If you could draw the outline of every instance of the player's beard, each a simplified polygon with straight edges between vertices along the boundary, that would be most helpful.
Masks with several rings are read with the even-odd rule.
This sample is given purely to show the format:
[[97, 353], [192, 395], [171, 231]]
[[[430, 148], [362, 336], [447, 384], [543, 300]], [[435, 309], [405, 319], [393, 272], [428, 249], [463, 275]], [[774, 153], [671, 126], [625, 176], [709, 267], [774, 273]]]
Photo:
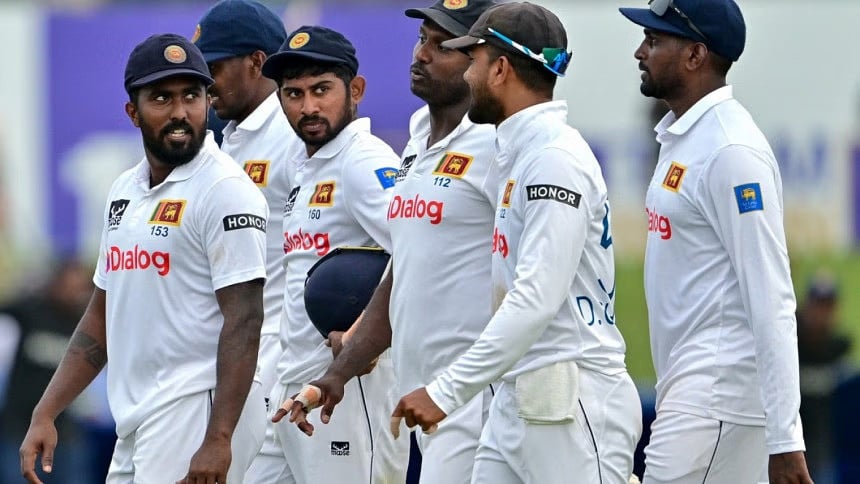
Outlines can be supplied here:
[[[206, 129], [195, 130], [187, 121], [172, 122], [167, 126], [156, 133], [155, 128], [151, 127], [141, 115], [139, 119], [144, 146], [149, 154], [162, 163], [175, 167], [188, 163], [198, 154], [205, 140]], [[183, 143], [177, 143], [168, 139], [169, 133], [176, 129], [184, 129], [189, 133], [190, 139]]]
[[436, 106], [440, 107], [456, 105], [464, 101], [470, 94], [468, 85], [462, 80], [462, 76], [455, 78], [432, 79], [419, 63], [415, 63], [411, 68], [414, 71], [420, 72], [423, 76], [420, 82], [411, 81], [410, 86], [411, 92], [430, 106]]
[[680, 77], [674, 73], [670, 74], [667, 69], [662, 79], [655, 79], [649, 70], [645, 69], [641, 63], [640, 68], [643, 72], [640, 87], [640, 91], [644, 96], [664, 100], [672, 97], [674, 93], [681, 92], [683, 86], [683, 82]]
[[497, 124], [502, 121], [504, 115], [501, 103], [490, 93], [485, 84], [479, 84], [472, 87], [471, 91], [472, 97], [468, 113], [468, 117], [473, 123], [480, 124]]
[[[319, 149], [337, 136], [355, 117], [355, 109], [348, 97], [344, 103], [343, 108], [334, 125], [327, 119], [317, 115], [307, 116], [300, 118], [294, 130], [302, 141], [309, 147]], [[302, 130], [303, 126], [312, 122], [316, 122], [321, 123], [324, 127], [323, 132], [316, 135], [309, 135]]]

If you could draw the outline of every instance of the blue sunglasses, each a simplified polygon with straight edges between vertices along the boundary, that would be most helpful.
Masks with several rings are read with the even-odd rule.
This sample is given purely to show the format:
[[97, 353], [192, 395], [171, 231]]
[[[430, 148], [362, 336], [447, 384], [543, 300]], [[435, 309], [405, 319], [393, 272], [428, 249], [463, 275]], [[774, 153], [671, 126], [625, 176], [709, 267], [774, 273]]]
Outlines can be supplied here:
[[488, 27], [488, 31], [507, 44], [531, 58], [541, 63], [544, 67], [560, 77], [564, 77], [566, 71], [571, 60], [572, 52], [565, 51], [563, 48], [543, 48], [540, 54], [536, 54], [532, 50], [490, 27]]

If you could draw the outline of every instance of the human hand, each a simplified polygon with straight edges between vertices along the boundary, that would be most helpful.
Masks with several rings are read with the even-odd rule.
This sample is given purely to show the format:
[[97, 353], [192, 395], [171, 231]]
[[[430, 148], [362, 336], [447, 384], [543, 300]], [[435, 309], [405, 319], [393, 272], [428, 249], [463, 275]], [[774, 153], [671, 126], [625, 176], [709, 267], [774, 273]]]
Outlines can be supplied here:
[[44, 420], [36, 421], [34, 420], [30, 425], [19, 450], [20, 460], [20, 468], [22, 475], [28, 483], [35, 484], [42, 484], [35, 471], [35, 463], [37, 455], [41, 452], [42, 456], [41, 462], [43, 471], [47, 473], [51, 473], [53, 464], [54, 452], [58, 442], [57, 432], [53, 420]]
[[201, 446], [191, 459], [188, 472], [184, 478], [177, 482], [177, 484], [226, 484], [226, 477], [232, 460], [231, 443], [230, 439], [218, 438], [206, 438]]
[[808, 472], [803, 451], [790, 452], [770, 455], [768, 467], [769, 480], [771, 484], [814, 484]]
[[395, 439], [399, 438], [401, 421], [405, 418], [407, 427], [410, 428], [419, 425], [425, 433], [430, 434], [436, 431], [439, 423], [447, 416], [432, 400], [424, 387], [422, 387], [412, 392], [401, 398], [391, 417], [390, 429]]
[[[330, 347], [332, 350], [333, 358], [336, 359], [351, 336], [350, 332], [331, 331], [328, 337], [325, 341], [325, 345]], [[376, 367], [379, 358], [375, 358], [359, 373], [355, 376], [362, 376], [370, 373]]]
[[325, 424], [329, 423], [335, 407], [343, 398], [345, 382], [342, 378], [327, 373], [322, 378], [304, 386], [300, 392], [284, 402], [272, 418], [272, 422], [277, 423], [289, 414], [289, 422], [295, 423], [302, 432], [309, 436], [313, 436], [314, 426], [307, 419], [307, 415], [315, 408], [322, 406], [320, 420]]

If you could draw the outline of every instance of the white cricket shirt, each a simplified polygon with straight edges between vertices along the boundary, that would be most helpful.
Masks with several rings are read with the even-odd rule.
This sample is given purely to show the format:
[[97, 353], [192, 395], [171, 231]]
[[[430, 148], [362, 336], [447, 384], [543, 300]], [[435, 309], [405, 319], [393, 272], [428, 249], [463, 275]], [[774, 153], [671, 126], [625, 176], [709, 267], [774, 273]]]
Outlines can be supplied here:
[[404, 150], [399, 178], [394, 189], [388, 212], [394, 258], [394, 281], [389, 309], [392, 328], [392, 357], [402, 394], [425, 386], [474, 343], [491, 317], [491, 254], [494, 212], [500, 178], [494, 160], [496, 134], [493, 125], [475, 125], [466, 116], [452, 132], [429, 148], [430, 122], [429, 109], [425, 106], [412, 115], [410, 126], [411, 139]]
[[227, 286], [265, 277], [265, 232], [268, 213], [264, 197], [233, 159], [219, 150], [210, 131], [200, 152], [191, 162], [175, 168], [161, 184], [150, 189], [150, 168], [146, 159], [118, 177], [111, 188], [105, 210], [105, 222], [94, 283], [106, 292], [107, 372], [109, 404], [117, 425], [117, 435], [123, 437], [135, 430], [144, 418], [169, 402], [187, 395], [215, 388], [218, 340], [224, 322], [214, 291]]
[[600, 166], [582, 136], [567, 124], [567, 106], [564, 100], [537, 104], [519, 112], [499, 124], [497, 162], [504, 175], [496, 210], [492, 258], [493, 292], [498, 308], [478, 340], [426, 388], [436, 404], [448, 414], [465, 403], [488, 384], [499, 378], [512, 383], [518, 375], [558, 362], [575, 360], [579, 366], [607, 374], [617, 374], [625, 371], [625, 343], [615, 323], [614, 306], [615, 285], [613, 249], [611, 239], [607, 193]]
[[321, 377], [332, 361], [331, 349], [324, 345], [324, 339], [310, 321], [304, 305], [304, 285], [308, 271], [317, 261], [331, 250], [343, 246], [380, 246], [389, 251], [391, 247], [386, 217], [391, 192], [397, 172], [398, 157], [389, 146], [370, 133], [370, 119], [361, 117], [350, 124], [308, 159], [304, 145], [292, 156], [297, 162], [296, 183], [284, 209], [283, 245], [286, 282], [284, 296], [284, 317], [280, 330], [283, 352], [278, 363], [278, 376], [283, 384], [302, 383]]
[[283, 254], [283, 238], [280, 231], [283, 215], [283, 206], [289, 195], [296, 166], [286, 157], [303, 144], [289, 124], [281, 108], [277, 91], [268, 96], [241, 124], [230, 120], [223, 131], [222, 150], [234, 158], [261, 190], [266, 198], [269, 208], [268, 226], [273, 228], [267, 232], [267, 277], [264, 293], [265, 317], [261, 335], [278, 334], [283, 307], [284, 275]]
[[728, 85], [703, 97], [678, 120], [671, 112], [654, 128], [661, 146], [659, 160], [646, 194], [646, 211], [649, 222], [645, 266], [645, 288], [648, 307], [653, 358], [657, 376], [657, 408], [694, 414], [744, 425], [765, 425], [768, 452], [778, 453], [804, 449], [797, 420], [800, 402], [794, 297], [784, 233], [782, 191], [779, 168], [769, 145], [749, 114], [734, 98]]

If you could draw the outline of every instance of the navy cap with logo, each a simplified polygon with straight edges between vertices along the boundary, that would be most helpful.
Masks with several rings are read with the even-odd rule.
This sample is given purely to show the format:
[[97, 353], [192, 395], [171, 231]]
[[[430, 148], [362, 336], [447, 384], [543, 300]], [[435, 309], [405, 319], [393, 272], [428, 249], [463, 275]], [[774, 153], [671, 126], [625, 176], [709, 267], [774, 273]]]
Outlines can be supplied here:
[[486, 42], [507, 51], [528, 57], [539, 62], [556, 75], [563, 76], [569, 64], [571, 53], [567, 51], [567, 36], [565, 28], [558, 17], [544, 7], [527, 2], [511, 2], [494, 6], [485, 11], [475, 22], [469, 30], [467, 35], [443, 42], [442, 46], [448, 48], [463, 49]]
[[703, 43], [712, 51], [732, 61], [737, 61], [745, 48], [746, 28], [744, 19], [738, 4], [733, 0], [651, 0], [648, 8], [619, 8], [620, 12], [631, 21], [646, 28], [675, 35]]
[[190, 76], [199, 78], [207, 87], [214, 82], [201, 52], [194, 44], [184, 37], [176, 34], [158, 34], [149, 37], [134, 48], [129, 56], [125, 70], [124, 85], [126, 91], [130, 93], [135, 89], [174, 76]]
[[493, 0], [439, 0], [428, 8], [410, 8], [405, 11], [405, 15], [412, 18], [430, 20], [452, 35], [457, 36], [467, 35], [469, 29], [484, 11], [496, 4]]
[[353, 44], [340, 33], [329, 28], [318, 26], [303, 26], [290, 34], [277, 53], [269, 56], [262, 68], [263, 75], [272, 79], [279, 81], [285, 68], [291, 61], [302, 60], [307, 60], [330, 64], [343, 65], [347, 67], [356, 75], [358, 68], [358, 62]]
[[205, 60], [210, 63], [227, 58], [247, 55], [259, 50], [269, 55], [276, 53], [287, 37], [282, 20], [273, 12], [265, 6], [253, 0], [222, 0], [209, 9], [204, 15], [197, 26], [192, 40], [203, 53]]
[[304, 297], [306, 311], [312, 323], [323, 336], [327, 338], [330, 331], [346, 331], [355, 321], [367, 305], [387, 266], [390, 256], [380, 248], [362, 247], [339, 247], [328, 253], [314, 264], [308, 272], [305, 284]]

